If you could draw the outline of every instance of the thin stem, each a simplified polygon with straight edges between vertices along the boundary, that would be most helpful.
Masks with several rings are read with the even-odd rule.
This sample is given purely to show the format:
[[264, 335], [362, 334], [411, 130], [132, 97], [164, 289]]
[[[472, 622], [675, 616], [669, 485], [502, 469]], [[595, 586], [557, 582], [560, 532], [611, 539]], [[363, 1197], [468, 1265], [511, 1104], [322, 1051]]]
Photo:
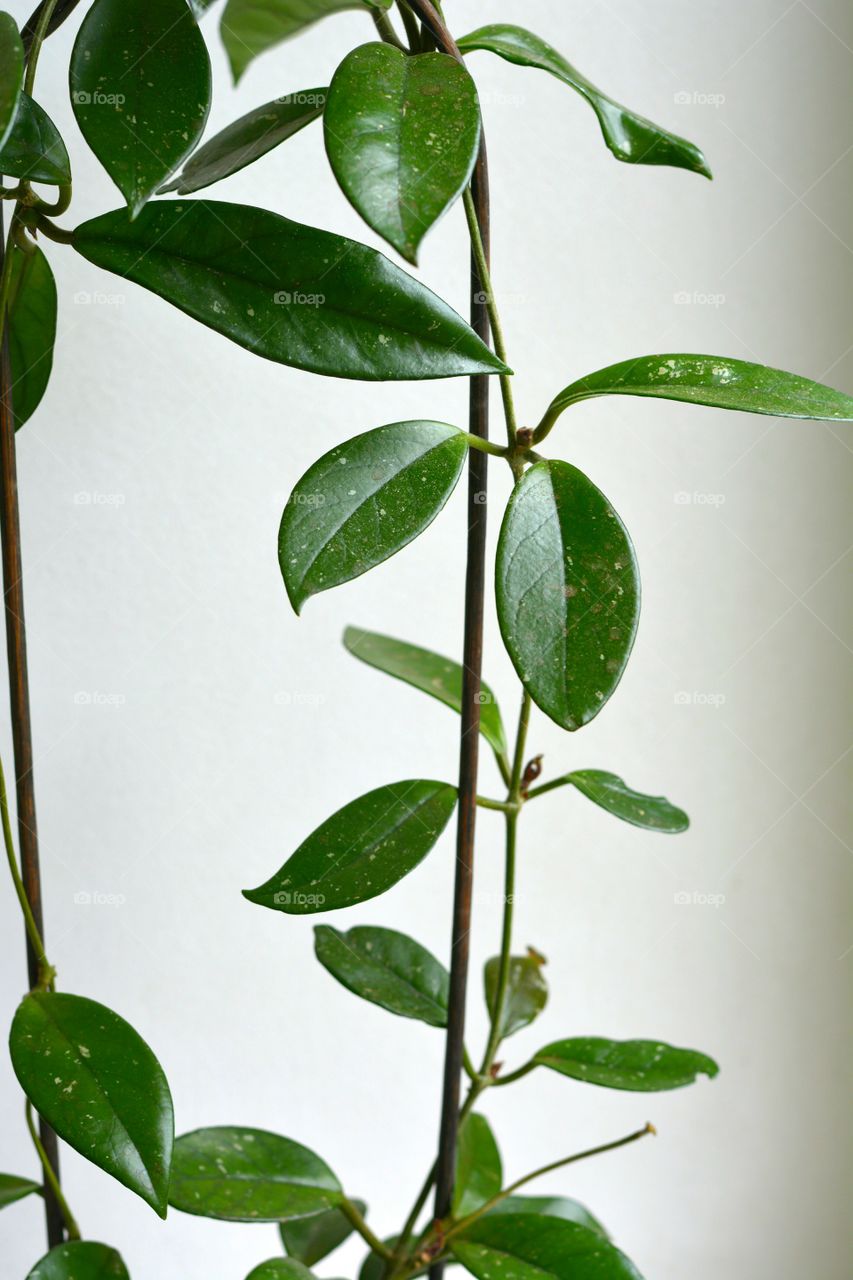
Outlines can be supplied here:
[[52, 987], [53, 971], [48, 961], [40, 931], [29, 903], [19, 869], [9, 815], [7, 792], [3, 765], [0, 759], [0, 816], [9, 869], [24, 919], [27, 936], [37, 961], [41, 987], [47, 988]]
[[571, 774], [567, 774], [554, 779], [537, 787], [531, 789], [528, 793], [526, 798], [530, 800], [563, 786], [569, 785], [573, 785], [573, 779]]
[[81, 1239], [79, 1228], [65, 1197], [51, 1162], [48, 1157], [35, 1126], [31, 1104], [27, 1101], [25, 1109], [26, 1124], [43, 1169], [46, 1181], [58, 1206], [64, 1222], [69, 1240], [77, 1240]]
[[512, 802], [496, 800], [478, 795], [477, 799], [477, 803], [480, 807], [509, 814], [518, 812], [518, 805]]
[[530, 1061], [514, 1071], [498, 1077], [494, 1080], [494, 1084], [498, 1087], [512, 1083], [522, 1078], [535, 1069], [538, 1064], [534, 1061]]
[[410, 52], [406, 46], [399, 38], [387, 14], [381, 10], [373, 9], [372, 14], [374, 24], [381, 39], [404, 53]]
[[503, 458], [508, 458], [510, 452], [508, 446], [502, 446], [469, 433], [465, 433], [468, 441], [469, 447], [491, 455]]
[[423, 46], [420, 27], [416, 17], [405, 0], [397, 0], [397, 6], [404, 24], [411, 52], [416, 53], [421, 51]]
[[357, 1232], [361, 1235], [372, 1251], [387, 1261], [391, 1260], [393, 1256], [391, 1249], [375, 1235], [354, 1203], [345, 1196], [339, 1204], [340, 1210]]
[[37, 66], [42, 44], [47, 35], [57, 0], [47, 0], [37, 15], [32, 40], [28, 48], [26, 69], [23, 88], [26, 94], [32, 97]]

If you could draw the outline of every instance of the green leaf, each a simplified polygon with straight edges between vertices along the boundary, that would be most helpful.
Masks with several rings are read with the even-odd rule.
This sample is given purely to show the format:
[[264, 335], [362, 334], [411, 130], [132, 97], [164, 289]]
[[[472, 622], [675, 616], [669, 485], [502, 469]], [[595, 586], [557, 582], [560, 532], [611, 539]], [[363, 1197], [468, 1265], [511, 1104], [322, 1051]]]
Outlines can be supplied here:
[[74, 1241], [57, 1246], [38, 1262], [28, 1275], [26, 1280], [129, 1280], [129, 1274], [119, 1253], [107, 1245], [91, 1241]]
[[581, 1081], [615, 1089], [642, 1092], [666, 1091], [692, 1084], [701, 1073], [713, 1079], [718, 1073], [719, 1067], [710, 1057], [693, 1050], [677, 1048], [654, 1040], [615, 1041], [596, 1037], [584, 1037], [558, 1041], [546, 1046], [534, 1055], [534, 1062]]
[[681, 833], [689, 827], [689, 819], [686, 813], [669, 802], [665, 797], [647, 795], [632, 789], [617, 775], [601, 770], [579, 770], [567, 775], [566, 780], [599, 806], [626, 822], [645, 829], [666, 833]]
[[609, 1239], [607, 1231], [596, 1217], [578, 1201], [564, 1197], [534, 1196], [515, 1195], [507, 1197], [487, 1212], [489, 1216], [520, 1214], [534, 1214], [544, 1217], [559, 1218], [577, 1223], [597, 1233], [605, 1239]]
[[45, 392], [51, 372], [57, 317], [57, 293], [55, 281], [48, 261], [39, 247], [28, 253], [13, 245], [12, 256], [8, 320], [8, 330], [15, 428], [20, 428], [35, 412]]
[[662, 165], [686, 169], [711, 178], [712, 174], [700, 148], [623, 106], [599, 90], [548, 43], [524, 28], [509, 24], [492, 24], [459, 39], [459, 47], [465, 53], [480, 49], [492, 52], [517, 65], [546, 71], [579, 93], [595, 111], [607, 146], [618, 160], [634, 164]]
[[317, 373], [368, 380], [424, 379], [502, 371], [505, 367], [458, 314], [427, 289], [379, 253], [357, 242], [291, 221], [261, 209], [216, 201], [160, 201], [146, 207], [133, 223], [121, 209], [86, 222], [74, 231], [74, 246], [86, 259], [158, 294], [188, 314], [262, 357]]
[[351, 906], [384, 893], [418, 865], [435, 844], [449, 820], [456, 802], [456, 787], [437, 781], [411, 780], [381, 787], [365, 794], [338, 811], [311, 834], [273, 877], [254, 890], [243, 890], [248, 901], [290, 914], [308, 914]]
[[[261, 1264], [250, 1272], [245, 1280], [314, 1280], [310, 1270], [298, 1261], [290, 1258], [273, 1258]], [[280, 1228], [283, 1236], [285, 1228]]]
[[450, 1245], [452, 1253], [479, 1280], [642, 1280], [640, 1274], [628, 1258], [593, 1230], [574, 1221], [525, 1213], [500, 1215], [491, 1213], [485, 1215], [452, 1240]]
[[582, 472], [562, 460], [535, 463], [516, 484], [502, 524], [496, 560], [496, 588], [498, 615], [503, 638], [519, 677], [538, 706], [562, 727], [573, 731], [592, 720], [613, 693], [627, 664], [638, 622], [640, 589], [634, 553], [627, 531], [604, 495]]
[[472, 1112], [465, 1119], [459, 1130], [452, 1208], [454, 1218], [460, 1219], [478, 1210], [501, 1191], [503, 1175], [500, 1153], [489, 1123], [482, 1115]]
[[324, 1162], [310, 1150], [292, 1140], [258, 1129], [220, 1126], [197, 1130], [176, 1139], [169, 1203], [179, 1210], [200, 1216], [238, 1222], [273, 1222], [303, 1217], [335, 1207], [341, 1200], [341, 1187], [336, 1177]]
[[[348, 651], [363, 662], [428, 694], [460, 714], [462, 709], [463, 670], [460, 664], [433, 652], [391, 637], [349, 626], [344, 633], [343, 642]], [[480, 693], [481, 708], [480, 729], [489, 744], [499, 756], [506, 756], [508, 751], [506, 735], [499, 707], [490, 687], [483, 681]]]
[[565, 408], [583, 400], [604, 395], [628, 395], [659, 398], [719, 408], [780, 417], [853, 422], [853, 397], [806, 378], [751, 362], [716, 356], [675, 353], [640, 357], [613, 365], [590, 374], [565, 388], [552, 402], [536, 432], [535, 439], [542, 439]]
[[18, 107], [12, 127], [0, 151], [0, 172], [9, 177], [52, 185], [65, 185], [71, 182], [70, 160], [64, 143], [55, 125], [41, 106], [23, 92], [19, 97]]
[[453, 426], [428, 420], [393, 423], [364, 433], [334, 448], [315, 463], [296, 484], [285, 508], [279, 529], [279, 562], [290, 602], [298, 615], [308, 597], [354, 579], [395, 554], [424, 531], [442, 509], [459, 480], [468, 447], [465, 434]]
[[[527, 955], [510, 957], [509, 976], [500, 1025], [500, 1035], [503, 1040], [532, 1023], [545, 1007], [548, 997], [548, 988], [541, 971], [546, 959], [530, 948]], [[487, 960], [484, 970], [484, 983], [486, 1003], [490, 1017], [494, 1016], [500, 965], [500, 956]]]
[[461, 194], [469, 180], [477, 156], [480, 134], [480, 115], [475, 84], [462, 64], [445, 54], [432, 52], [410, 56], [385, 43], [370, 43], [353, 50], [338, 67], [330, 87], [324, 121], [325, 143], [331, 166], [344, 193], [369, 226], [414, 264], [423, 236]]
[[70, 87], [74, 114], [85, 139], [126, 200], [133, 217], [190, 154], [202, 134], [211, 102], [211, 69], [206, 47], [187, 0], [96, 0], [85, 16], [73, 48], [70, 64]]
[[187, 194], [205, 188], [243, 169], [271, 151], [323, 114], [327, 91], [327, 87], [306, 90], [278, 98], [246, 114], [217, 134], [193, 154], [180, 175], [162, 190]]
[[12, 1064], [22, 1088], [38, 1112], [65, 1142], [145, 1200], [160, 1216], [165, 1218], [174, 1133], [172, 1100], [166, 1078], [150, 1047], [128, 1023], [101, 1003], [74, 995], [34, 991], [25, 997], [15, 1013], [10, 1036]]
[[229, 0], [221, 20], [221, 36], [230, 64], [235, 83], [240, 79], [251, 62], [262, 53], [295, 35], [308, 26], [327, 16], [353, 9], [369, 13], [370, 8], [387, 9], [392, 0]]
[[40, 1193], [42, 1189], [40, 1183], [24, 1178], [9, 1174], [0, 1174], [0, 1208], [3, 1208], [34, 1193]]
[[422, 1021], [434, 1027], [447, 1027], [449, 973], [430, 952], [405, 934], [381, 927], [361, 926], [342, 933], [329, 926], [321, 925], [315, 928], [315, 952], [320, 963], [343, 985], [355, 994], [397, 1015]]
[[[313, 1216], [282, 1224], [279, 1229], [283, 1245], [291, 1258], [307, 1267], [312, 1267], [339, 1247], [353, 1233], [353, 1226], [347, 1217], [338, 1209], [329, 1209]], [[353, 1203], [363, 1218], [368, 1209], [363, 1201], [354, 1199]]]
[[0, 11], [0, 146], [2, 146], [13, 124], [24, 77], [24, 52], [22, 40], [15, 20], [8, 12]]

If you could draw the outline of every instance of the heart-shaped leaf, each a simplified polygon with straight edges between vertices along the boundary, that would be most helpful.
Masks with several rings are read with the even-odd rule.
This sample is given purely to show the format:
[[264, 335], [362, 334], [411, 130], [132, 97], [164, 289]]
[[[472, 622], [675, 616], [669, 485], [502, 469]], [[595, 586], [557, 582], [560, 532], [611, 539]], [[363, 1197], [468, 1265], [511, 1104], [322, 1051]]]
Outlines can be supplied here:
[[426, 288], [379, 253], [344, 237], [299, 224], [262, 209], [220, 202], [189, 200], [151, 203], [132, 223], [124, 210], [113, 211], [83, 224], [74, 231], [74, 247], [91, 262], [152, 290], [193, 317], [262, 357], [317, 373], [368, 380], [424, 379], [503, 371], [505, 367], [459, 315]]
[[[503, 1040], [532, 1023], [545, 1007], [548, 997], [548, 987], [542, 974], [545, 958], [531, 948], [527, 955], [510, 957], [508, 979], [500, 1023], [500, 1036]], [[494, 957], [487, 961], [484, 970], [484, 985], [486, 1002], [489, 1014], [493, 1019], [497, 997], [500, 968], [500, 957]]]
[[329, 926], [323, 925], [315, 927], [315, 952], [322, 965], [343, 985], [355, 994], [397, 1015], [419, 1020], [436, 1027], [446, 1027], [449, 975], [442, 964], [426, 949], [406, 935], [387, 928], [361, 926], [342, 933]]
[[42, 1189], [40, 1183], [24, 1178], [8, 1174], [0, 1174], [0, 1208], [3, 1208], [34, 1193], [40, 1193]]
[[8, 12], [0, 11], [0, 146], [2, 146], [13, 124], [24, 77], [24, 52], [22, 40], [15, 20]]
[[85, 139], [126, 200], [133, 217], [172, 174], [197, 144], [206, 122], [211, 96], [211, 69], [206, 47], [187, 0], [95, 0], [84, 18], [72, 51], [69, 74], [73, 111]]
[[297, 614], [310, 596], [351, 580], [384, 561], [416, 538], [440, 512], [458, 482], [467, 452], [467, 437], [455, 427], [432, 421], [408, 421], [377, 428], [344, 442], [319, 459], [297, 483], [285, 508], [279, 530], [279, 562], [290, 602]]
[[489, 1123], [484, 1116], [472, 1112], [464, 1120], [459, 1131], [452, 1209], [454, 1218], [460, 1219], [478, 1210], [501, 1191], [503, 1175], [500, 1153]]
[[13, 124], [0, 150], [0, 172], [9, 177], [52, 185], [65, 185], [71, 182], [70, 162], [65, 145], [55, 125], [41, 106], [26, 94], [21, 92]]
[[607, 499], [583, 473], [564, 461], [547, 461], [530, 467], [515, 486], [502, 524], [496, 561], [496, 590], [498, 613], [503, 638], [521, 681], [539, 707], [562, 727], [573, 731], [592, 720], [613, 693], [627, 664], [637, 627], [639, 611], [639, 576], [629, 535]]
[[221, 1126], [197, 1130], [176, 1139], [169, 1203], [178, 1210], [201, 1216], [237, 1222], [273, 1222], [303, 1217], [335, 1207], [341, 1200], [341, 1187], [336, 1177], [324, 1162], [310, 1150], [292, 1140], [258, 1129]]
[[489, 1216], [516, 1214], [535, 1214], [540, 1216], [557, 1218], [575, 1222], [597, 1233], [605, 1239], [610, 1239], [607, 1231], [596, 1217], [583, 1205], [575, 1200], [564, 1197], [534, 1196], [515, 1195], [506, 1197], [489, 1211]]
[[[349, 1219], [338, 1209], [330, 1209], [306, 1218], [296, 1219], [280, 1225], [279, 1230], [282, 1242], [290, 1258], [307, 1267], [312, 1267], [336, 1250], [351, 1234], [354, 1229]], [[363, 1201], [354, 1198], [352, 1202], [361, 1217], [365, 1216], [367, 1208]]]
[[[459, 663], [418, 646], [377, 633], [349, 626], [344, 633], [343, 642], [348, 651], [367, 664], [424, 692], [458, 712], [462, 711], [463, 669]], [[490, 687], [483, 681], [480, 691], [481, 710], [480, 731], [497, 754], [505, 757], [508, 751], [506, 735], [499, 707]]]
[[558, 1041], [546, 1046], [534, 1055], [533, 1061], [575, 1079], [614, 1089], [644, 1092], [664, 1091], [690, 1085], [701, 1073], [713, 1079], [719, 1072], [718, 1065], [708, 1056], [693, 1050], [678, 1048], [653, 1040], [616, 1041], [595, 1037], [584, 1037]]
[[384, 893], [418, 865], [435, 844], [449, 820], [456, 802], [456, 788], [440, 781], [412, 780], [380, 787], [356, 799], [330, 817], [308, 837], [275, 875], [257, 889], [242, 891], [249, 901], [290, 914], [308, 914], [351, 906]]
[[458, 61], [442, 53], [407, 54], [385, 43], [370, 43], [353, 50], [339, 66], [331, 83], [324, 119], [325, 143], [332, 169], [344, 193], [369, 226], [414, 264], [422, 237], [460, 195], [469, 180], [477, 156], [480, 134], [480, 116], [476, 90], [470, 75]]
[[178, 177], [163, 189], [188, 194], [207, 187], [243, 169], [268, 153], [322, 115], [328, 90], [323, 86], [286, 95], [251, 111], [217, 134], [193, 154]]
[[[314, 1280], [311, 1271], [304, 1265], [292, 1258], [273, 1258], [262, 1263], [250, 1272], [245, 1280]], [[284, 1228], [281, 1228], [283, 1234]]]
[[39, 1113], [65, 1142], [145, 1200], [160, 1216], [165, 1218], [174, 1133], [172, 1102], [167, 1080], [154, 1054], [137, 1032], [113, 1011], [92, 1000], [71, 994], [35, 991], [26, 996], [16, 1011], [9, 1037], [13, 1068], [25, 1093]]
[[12, 396], [16, 431], [32, 416], [41, 401], [50, 377], [57, 320], [57, 293], [55, 281], [47, 259], [38, 247], [27, 253], [13, 245], [7, 326], [12, 380]]
[[645, 829], [666, 833], [679, 833], [687, 830], [690, 821], [686, 813], [669, 802], [665, 797], [646, 795], [631, 788], [617, 775], [601, 770], [590, 769], [577, 771], [565, 776], [568, 782], [599, 806], [626, 822]]
[[473, 1223], [451, 1242], [451, 1252], [479, 1280], [499, 1280], [503, 1277], [513, 1280], [642, 1280], [640, 1274], [628, 1258], [593, 1230], [574, 1221], [523, 1213], [502, 1215], [489, 1213]]
[[564, 409], [583, 400], [604, 395], [626, 395], [659, 398], [712, 407], [780, 417], [853, 422], [853, 397], [801, 376], [750, 362], [725, 357], [675, 353], [640, 357], [613, 365], [590, 374], [567, 387], [553, 400], [535, 433], [535, 440], [542, 440]]
[[221, 35], [235, 82], [239, 81], [248, 66], [257, 56], [295, 35], [304, 28], [325, 17], [348, 10], [361, 10], [368, 15], [371, 8], [387, 9], [393, 0], [228, 0], [221, 22]]
[[119, 1253], [109, 1246], [91, 1241], [73, 1241], [57, 1246], [41, 1259], [27, 1276], [27, 1280], [129, 1280], [129, 1274]]
[[579, 93], [595, 111], [607, 146], [618, 160], [634, 164], [661, 165], [682, 168], [711, 178], [711, 172], [700, 149], [690, 142], [621, 105], [598, 89], [560, 54], [542, 39], [524, 28], [509, 24], [492, 24], [465, 36], [458, 42], [461, 51], [488, 50], [517, 65], [546, 71]]

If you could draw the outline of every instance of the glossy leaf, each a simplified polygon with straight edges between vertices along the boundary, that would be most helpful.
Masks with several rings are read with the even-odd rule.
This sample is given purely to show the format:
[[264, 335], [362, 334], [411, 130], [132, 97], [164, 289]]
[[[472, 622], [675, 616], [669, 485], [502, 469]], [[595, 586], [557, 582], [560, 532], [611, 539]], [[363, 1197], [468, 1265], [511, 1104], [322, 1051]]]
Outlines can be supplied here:
[[67, 1242], [54, 1248], [28, 1273], [27, 1280], [129, 1280], [129, 1274], [119, 1253], [107, 1245], [87, 1240]]
[[268, 153], [322, 115], [328, 90], [323, 87], [302, 91], [279, 98], [246, 114], [217, 134], [197, 150], [188, 161], [179, 177], [166, 186], [163, 190], [188, 194], [207, 187], [243, 169]]
[[85, 139], [126, 200], [133, 217], [192, 151], [203, 131], [211, 99], [211, 70], [207, 49], [187, 0], [96, 0], [83, 19], [70, 59], [70, 86], [74, 114]]
[[24, 75], [24, 48], [15, 19], [7, 11], [0, 11], [0, 147], [11, 129], [15, 117]]
[[70, 160], [64, 143], [55, 125], [41, 106], [23, 92], [19, 98], [17, 111], [11, 128], [0, 150], [0, 172], [9, 177], [51, 185], [65, 185], [71, 181]]
[[489, 1123], [482, 1115], [472, 1112], [466, 1117], [459, 1130], [452, 1208], [453, 1216], [460, 1219], [478, 1210], [501, 1191], [503, 1175], [500, 1153]]
[[35, 991], [26, 996], [15, 1013], [10, 1036], [12, 1064], [22, 1088], [38, 1112], [65, 1142], [145, 1200], [161, 1217], [165, 1217], [174, 1132], [172, 1102], [167, 1080], [152, 1050], [133, 1028], [109, 1008], [92, 1000], [71, 994]]
[[716, 1063], [706, 1055], [693, 1050], [677, 1048], [654, 1040], [615, 1041], [596, 1037], [584, 1037], [558, 1041], [546, 1046], [535, 1054], [533, 1061], [575, 1079], [614, 1089], [643, 1092], [665, 1091], [692, 1084], [701, 1073], [713, 1079], [719, 1069]]
[[[463, 671], [461, 665], [430, 650], [377, 633], [350, 626], [345, 631], [343, 641], [348, 651], [363, 662], [426, 693], [459, 713], [462, 709]], [[506, 756], [508, 749], [505, 731], [499, 707], [489, 686], [483, 681], [480, 693], [481, 707], [480, 730], [497, 755]]]
[[387, 928], [360, 926], [343, 933], [322, 924], [315, 929], [315, 952], [321, 964], [343, 985], [355, 994], [397, 1015], [422, 1021], [432, 1026], [443, 1027], [447, 1026], [447, 1013], [449, 974], [442, 964], [426, 949], [406, 935]]
[[263, 1130], [222, 1126], [197, 1130], [176, 1139], [169, 1203], [179, 1210], [200, 1216], [238, 1222], [273, 1222], [302, 1217], [332, 1208], [341, 1201], [341, 1188], [337, 1178], [323, 1161], [310, 1150], [291, 1140]]
[[10, 1205], [32, 1194], [41, 1192], [41, 1184], [28, 1179], [8, 1174], [0, 1174], [0, 1209]]
[[[312, 1267], [336, 1250], [351, 1234], [354, 1228], [348, 1218], [338, 1209], [329, 1209], [313, 1216], [294, 1220], [281, 1224], [279, 1230], [283, 1244], [290, 1258], [307, 1267]], [[363, 1218], [367, 1210], [364, 1202], [354, 1199], [353, 1203]]]
[[411, 780], [384, 786], [363, 795], [334, 814], [312, 833], [273, 877], [255, 890], [244, 890], [244, 896], [254, 903], [290, 914], [307, 914], [347, 907], [382, 894], [413, 870], [433, 847], [448, 822], [456, 802], [456, 787], [436, 781]]
[[290, 602], [298, 615], [308, 597], [351, 580], [384, 561], [415, 539], [438, 515], [458, 482], [468, 449], [466, 435], [453, 426], [431, 421], [408, 421], [377, 428], [344, 442], [319, 459], [297, 483], [285, 508], [279, 530], [279, 562]]
[[414, 264], [423, 236], [461, 194], [470, 177], [479, 148], [480, 118], [476, 87], [463, 65], [445, 54], [432, 52], [410, 56], [386, 43], [370, 43], [353, 50], [338, 67], [330, 87], [324, 121], [325, 143], [332, 169], [344, 193], [369, 226]]
[[425, 379], [501, 371], [504, 367], [457, 313], [381, 254], [351, 240], [286, 219], [261, 209], [210, 200], [160, 201], [145, 208], [133, 223], [122, 209], [97, 217], [74, 230], [74, 247], [91, 262], [155, 292], [191, 316], [264, 358], [318, 373], [368, 380]]
[[[511, 956], [508, 983], [502, 1010], [500, 1028], [501, 1039], [505, 1039], [533, 1022], [546, 1005], [548, 997], [548, 989], [542, 971], [546, 960], [531, 948], [526, 956]], [[500, 966], [500, 957], [494, 957], [485, 963], [484, 982], [486, 1003], [490, 1017], [494, 1017]]]
[[574, 1221], [523, 1213], [502, 1215], [488, 1213], [472, 1224], [451, 1242], [452, 1253], [479, 1280], [642, 1280], [640, 1274], [628, 1258], [593, 1230]]
[[606, 395], [626, 395], [659, 398], [726, 409], [780, 417], [853, 422], [853, 397], [801, 376], [746, 361], [714, 356], [676, 353], [647, 356], [621, 362], [590, 374], [567, 387], [553, 400], [535, 436], [541, 438], [566, 408], [585, 399]]
[[324, 17], [348, 10], [362, 10], [368, 16], [371, 8], [387, 9], [393, 0], [228, 0], [221, 22], [221, 36], [228, 56], [235, 82], [239, 81], [248, 66], [256, 57], [295, 35], [305, 28]]
[[607, 1231], [596, 1217], [578, 1201], [564, 1197], [512, 1195], [507, 1197], [487, 1212], [489, 1216], [516, 1214], [534, 1214], [545, 1217], [557, 1218], [577, 1223], [597, 1233], [605, 1239], [610, 1239]]
[[645, 829], [666, 833], [681, 833], [689, 827], [689, 819], [686, 813], [669, 802], [665, 797], [648, 795], [633, 790], [617, 775], [601, 770], [580, 770], [567, 775], [567, 781], [596, 804], [626, 822]]
[[598, 89], [549, 44], [524, 28], [509, 24], [491, 24], [463, 37], [458, 43], [461, 51], [488, 50], [517, 65], [546, 71], [579, 93], [595, 111], [607, 146], [618, 160], [634, 164], [661, 165], [682, 168], [711, 178], [711, 172], [700, 149], [690, 142], [621, 105]]
[[309, 1268], [293, 1258], [273, 1258], [261, 1264], [250, 1272], [245, 1280], [314, 1280]]
[[582, 472], [564, 461], [535, 463], [516, 484], [501, 527], [496, 564], [496, 588], [498, 615], [503, 638], [519, 677], [539, 707], [565, 729], [576, 730], [596, 716], [616, 688], [627, 663], [637, 628], [639, 609], [639, 578], [633, 550], [627, 531], [606, 498]]
[[8, 319], [8, 332], [15, 428], [20, 428], [33, 414], [41, 401], [50, 377], [57, 320], [57, 293], [55, 281], [48, 261], [39, 247], [28, 254], [13, 246]]

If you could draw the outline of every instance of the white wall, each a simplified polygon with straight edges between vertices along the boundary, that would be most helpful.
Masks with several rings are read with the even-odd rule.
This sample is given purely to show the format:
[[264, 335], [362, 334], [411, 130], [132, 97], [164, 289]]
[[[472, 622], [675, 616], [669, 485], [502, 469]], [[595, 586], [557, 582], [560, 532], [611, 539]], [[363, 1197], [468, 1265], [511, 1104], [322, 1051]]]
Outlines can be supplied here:
[[[460, 646], [464, 504], [461, 490], [427, 535], [388, 565], [291, 615], [277, 569], [275, 532], [292, 483], [331, 444], [374, 425], [417, 415], [464, 422], [465, 383], [375, 386], [324, 380], [259, 361], [158, 300], [49, 245], [63, 300], [55, 373], [43, 405], [18, 442], [48, 946], [64, 988], [111, 1004], [149, 1037], [171, 1080], [180, 1130], [226, 1121], [270, 1127], [310, 1144], [371, 1207], [380, 1233], [398, 1225], [434, 1151], [442, 1036], [354, 1000], [312, 958], [312, 919], [288, 919], [242, 900], [328, 812], [375, 784], [407, 776], [455, 777], [456, 720], [447, 710], [353, 662], [338, 643], [347, 621], [403, 635], [454, 654]], [[578, 407], [552, 444], [604, 487], [635, 536], [646, 591], [639, 640], [622, 687], [595, 724], [571, 739], [537, 715], [530, 740], [550, 771], [599, 765], [685, 805], [694, 820], [689, 834], [672, 840], [625, 827], [570, 793], [544, 798], [526, 814], [516, 941], [546, 952], [553, 997], [540, 1026], [507, 1046], [509, 1062], [562, 1034], [652, 1035], [712, 1052], [723, 1065], [718, 1081], [657, 1098], [589, 1089], [543, 1072], [487, 1101], [511, 1175], [653, 1119], [661, 1136], [541, 1184], [588, 1200], [650, 1280], [846, 1276], [843, 1122], [850, 860], [843, 838], [845, 803], [849, 439], [838, 429], [627, 400]], [[852, 18], [846, 0], [582, 3], [451, 0], [446, 11], [458, 33], [492, 20], [525, 21], [621, 99], [701, 143], [717, 178], [618, 165], [604, 148], [589, 108], [556, 81], [477, 54], [470, 63], [483, 92], [494, 192], [494, 260], [523, 420], [533, 422], [556, 389], [583, 372], [641, 352], [686, 349], [761, 359], [853, 390], [850, 216]], [[105, 1175], [64, 1149], [64, 1181], [85, 1232], [121, 1248], [135, 1280], [237, 1280], [276, 1249], [276, 1231], [170, 1216], [166, 1224]], [[335, 187], [316, 125], [214, 193], [375, 242]], [[206, 22], [217, 73], [212, 130], [277, 94], [326, 82], [347, 48], [371, 35], [361, 15], [340, 16], [254, 65], [237, 93], [230, 88], [211, 13]], [[333, 922], [393, 924], [446, 955], [453, 856], [451, 836], [395, 891]], [[67, 136], [75, 159], [75, 221], [120, 203], [71, 121], [64, 75], [76, 20], [45, 48], [38, 93]], [[484, 814], [478, 854], [471, 1043], [484, 1032], [478, 969], [496, 947], [501, 822]], [[427, 239], [421, 270], [432, 288], [464, 310], [467, 255], [459, 210]], [[21, 1277], [43, 1249], [39, 1204], [28, 1201], [0, 1217], [4, 1277]], [[33, 1174], [18, 1089], [7, 1061], [0, 1062], [3, 1168]], [[23, 941], [10, 891], [2, 892], [3, 1020], [9, 1021], [24, 986]], [[489, 605], [486, 671], [513, 720], [518, 690]], [[349, 1246], [320, 1273], [353, 1276], [359, 1249]], [[493, 468], [492, 536], [509, 481]], [[677, 892], [725, 896], [723, 905], [677, 905]], [[122, 896], [121, 906], [75, 904], [81, 891]], [[79, 290], [112, 297], [74, 304]], [[78, 693], [119, 696], [82, 704]], [[22, 20], [31, 0], [10, 2]]]

